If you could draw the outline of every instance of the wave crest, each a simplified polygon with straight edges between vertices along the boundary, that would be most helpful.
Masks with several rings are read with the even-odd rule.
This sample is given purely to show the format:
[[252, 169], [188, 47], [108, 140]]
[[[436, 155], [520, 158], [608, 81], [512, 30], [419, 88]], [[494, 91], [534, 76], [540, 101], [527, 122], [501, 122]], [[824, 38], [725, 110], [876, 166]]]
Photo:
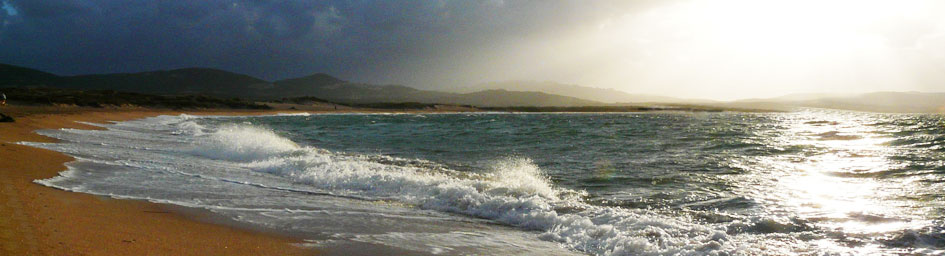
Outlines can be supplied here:
[[281, 137], [271, 130], [263, 128], [247, 125], [227, 125], [204, 137], [197, 143], [201, 144], [194, 152], [195, 154], [215, 159], [243, 162], [247, 162], [256, 161], [282, 155], [289, 152], [299, 150], [301, 147], [287, 138]]
[[[538, 166], [526, 158], [506, 158], [494, 162], [489, 172], [478, 174], [434, 171], [420, 167], [395, 165], [388, 162], [372, 161], [365, 157], [337, 154], [313, 148], [299, 148], [283, 139], [269, 138], [274, 133], [265, 133], [264, 140], [259, 137], [236, 136], [227, 138], [241, 138], [256, 141], [271, 141], [277, 143], [274, 150], [264, 151], [279, 153], [300, 149], [304, 153], [262, 158], [242, 165], [252, 170], [283, 176], [298, 183], [307, 184], [330, 194], [373, 200], [394, 200], [424, 209], [455, 213], [497, 221], [509, 225], [542, 232], [541, 239], [560, 243], [572, 249], [600, 255], [673, 254], [702, 254], [735, 250], [723, 231], [670, 219], [635, 213], [628, 210], [588, 205], [573, 197], [562, 199], [559, 195], [581, 193], [554, 187]], [[260, 132], [254, 128], [234, 129], [229, 127], [223, 134], [238, 135], [244, 132]], [[226, 154], [256, 156], [256, 150]], [[556, 211], [564, 208], [578, 210], [563, 212]], [[245, 142], [237, 145], [251, 145], [255, 143]]]

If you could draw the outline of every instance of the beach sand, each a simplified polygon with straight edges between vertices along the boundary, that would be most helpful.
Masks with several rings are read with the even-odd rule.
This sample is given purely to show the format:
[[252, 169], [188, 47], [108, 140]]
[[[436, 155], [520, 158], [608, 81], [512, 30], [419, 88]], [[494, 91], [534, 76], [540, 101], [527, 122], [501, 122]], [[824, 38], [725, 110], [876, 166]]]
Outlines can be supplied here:
[[0, 255], [314, 255], [316, 250], [296, 246], [302, 240], [269, 232], [222, 224], [226, 220], [204, 221], [213, 218], [209, 211], [188, 209], [136, 200], [121, 200], [87, 194], [68, 192], [36, 184], [34, 180], [54, 177], [66, 168], [63, 164], [74, 159], [62, 153], [15, 144], [19, 141], [31, 141], [50, 142], [55, 140], [33, 133], [37, 129], [80, 128], [85, 129], [101, 129], [94, 126], [81, 124], [74, 121], [99, 122], [128, 120], [164, 114], [248, 115], [287, 112], [283, 110], [257, 111], [226, 110], [222, 111], [180, 111], [124, 108], [106, 109], [67, 107], [42, 107], [9, 106], [0, 108], [1, 112], [16, 118], [15, 123], [0, 123]]

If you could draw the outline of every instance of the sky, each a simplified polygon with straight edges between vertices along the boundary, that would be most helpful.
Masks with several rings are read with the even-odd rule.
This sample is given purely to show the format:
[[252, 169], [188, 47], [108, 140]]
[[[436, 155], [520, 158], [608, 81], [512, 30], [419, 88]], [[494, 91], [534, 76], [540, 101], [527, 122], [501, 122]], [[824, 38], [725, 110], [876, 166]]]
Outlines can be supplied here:
[[323, 72], [354, 82], [406, 85], [419, 88], [447, 90], [496, 81], [547, 81], [621, 90], [627, 92], [725, 100], [768, 97], [797, 93], [853, 93], [877, 91], [945, 91], [945, 14], [945, 1], [798, 0], [790, 1], [721, 0], [607, 1], [582, 0], [384, 1], [310, 1], [218, 0], [192, 1], [94, 0], [0, 0], [0, 63], [30, 67], [62, 75], [133, 72], [192, 67], [211, 67], [250, 75], [272, 81]]

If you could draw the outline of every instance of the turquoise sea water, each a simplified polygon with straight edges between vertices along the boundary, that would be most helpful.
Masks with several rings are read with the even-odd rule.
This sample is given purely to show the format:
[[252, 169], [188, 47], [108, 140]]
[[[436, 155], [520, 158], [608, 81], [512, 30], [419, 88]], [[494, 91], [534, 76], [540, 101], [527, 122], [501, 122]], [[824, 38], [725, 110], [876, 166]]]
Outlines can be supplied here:
[[813, 109], [789, 113], [768, 113], [394, 114], [343, 114], [200, 118], [189, 116], [167, 116], [107, 125], [107, 131], [49, 130], [41, 133], [64, 140], [60, 143], [25, 143], [72, 154], [78, 159], [63, 176], [37, 182], [68, 190], [206, 208], [237, 220], [300, 235], [327, 252], [340, 254], [378, 250], [410, 254], [487, 254], [702, 255], [941, 254], [945, 248], [945, 117], [939, 115], [862, 113]]

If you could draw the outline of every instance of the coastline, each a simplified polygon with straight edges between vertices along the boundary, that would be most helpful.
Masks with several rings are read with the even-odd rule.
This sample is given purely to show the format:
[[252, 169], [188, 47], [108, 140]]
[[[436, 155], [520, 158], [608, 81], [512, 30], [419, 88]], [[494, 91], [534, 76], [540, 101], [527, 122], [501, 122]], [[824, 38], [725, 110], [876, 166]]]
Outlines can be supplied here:
[[56, 140], [34, 133], [39, 129], [59, 129], [63, 128], [98, 129], [103, 128], [76, 122], [101, 123], [111, 121], [121, 121], [170, 114], [219, 115], [251, 115], [299, 112], [295, 110], [170, 110], [139, 108], [100, 109], [102, 108], [9, 106], [0, 109], [17, 120], [13, 123], [0, 123], [0, 216], [9, 216], [0, 219], [0, 254], [9, 255], [313, 255], [317, 253], [314, 249], [297, 246], [303, 240], [282, 234], [232, 225], [224, 225], [225, 220], [214, 220], [214, 214], [205, 210], [191, 209], [137, 200], [123, 200], [61, 190], [37, 184], [32, 181], [57, 176], [73, 158], [62, 153], [16, 144], [20, 141], [52, 142]]
[[144, 254], [173, 255], [297, 255], [362, 253], [366, 255], [390, 253], [392, 248], [334, 248], [326, 250], [300, 247], [305, 241], [288, 233], [238, 223], [207, 210], [135, 200], [125, 200], [65, 191], [38, 184], [32, 181], [57, 176], [73, 158], [62, 153], [16, 144], [21, 141], [52, 142], [56, 140], [34, 133], [40, 129], [104, 129], [79, 122], [100, 123], [131, 120], [161, 115], [265, 115], [283, 113], [439, 113], [486, 112], [481, 110], [461, 108], [395, 109], [336, 108], [331, 105], [286, 105], [266, 110], [213, 109], [198, 109], [178, 110], [132, 107], [97, 108], [68, 106], [12, 106], [0, 108], [0, 112], [13, 116], [17, 122], [0, 124], [0, 214], [13, 217], [8, 220], [0, 220], [0, 254], [19, 255], [131, 255]]

